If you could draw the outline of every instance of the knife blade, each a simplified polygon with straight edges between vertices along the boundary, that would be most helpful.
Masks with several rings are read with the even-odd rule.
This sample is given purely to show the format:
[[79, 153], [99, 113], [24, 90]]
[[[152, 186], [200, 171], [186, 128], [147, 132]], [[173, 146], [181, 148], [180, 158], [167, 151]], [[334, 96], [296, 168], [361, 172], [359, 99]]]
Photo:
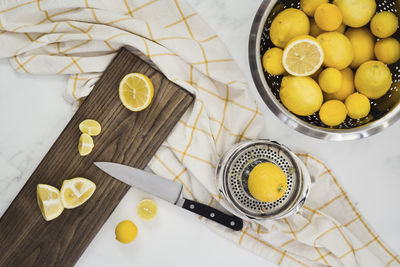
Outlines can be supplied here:
[[182, 190], [183, 186], [182, 184], [145, 171], [118, 163], [108, 162], [95, 162], [94, 164], [100, 169], [106, 173], [120, 181], [160, 198], [185, 209], [221, 224], [233, 230], [238, 231], [242, 229], [243, 225], [243, 221], [238, 217], [228, 215], [207, 205], [194, 201], [182, 198]]

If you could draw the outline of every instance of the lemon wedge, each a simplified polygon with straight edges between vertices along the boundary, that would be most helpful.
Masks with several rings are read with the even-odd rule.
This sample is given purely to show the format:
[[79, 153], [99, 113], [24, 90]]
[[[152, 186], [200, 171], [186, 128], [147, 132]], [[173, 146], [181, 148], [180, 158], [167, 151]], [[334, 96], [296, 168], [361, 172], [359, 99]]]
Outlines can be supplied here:
[[282, 60], [283, 65], [286, 71], [290, 74], [296, 76], [308, 76], [314, 74], [321, 66], [323, 62], [324, 58], [324, 54], [322, 48], [318, 42], [314, 37], [305, 35], [294, 38], [290, 41], [284, 50]]
[[91, 136], [95, 136], [99, 135], [101, 131], [101, 127], [100, 123], [95, 120], [89, 119], [83, 121], [79, 124], [79, 128], [81, 132], [87, 134]]
[[157, 214], [158, 209], [157, 205], [153, 200], [149, 199], [144, 199], [140, 201], [137, 206], [137, 213], [140, 218], [146, 220], [152, 220]]
[[68, 180], [64, 180], [63, 184], [61, 188], [61, 200], [65, 208], [70, 209], [77, 207], [81, 205], [87, 201], [92, 195], [96, 189], [96, 185], [91, 181], [85, 178], [78, 177]]
[[92, 150], [94, 146], [94, 143], [92, 138], [89, 134], [83, 133], [80, 137], [78, 147], [79, 152], [81, 156], [85, 156], [91, 153]]
[[63, 212], [64, 208], [60, 198], [60, 191], [56, 188], [52, 186], [45, 184], [38, 184], [37, 187], [37, 200], [42, 214], [45, 220], [48, 221], [52, 220], [56, 218]]
[[153, 97], [154, 90], [153, 85], [150, 79], [146, 76], [142, 74], [138, 73], [130, 73], [125, 76], [121, 81], [119, 87], [119, 96], [122, 103], [126, 108], [132, 111], [140, 111], [144, 109], [149, 106]]

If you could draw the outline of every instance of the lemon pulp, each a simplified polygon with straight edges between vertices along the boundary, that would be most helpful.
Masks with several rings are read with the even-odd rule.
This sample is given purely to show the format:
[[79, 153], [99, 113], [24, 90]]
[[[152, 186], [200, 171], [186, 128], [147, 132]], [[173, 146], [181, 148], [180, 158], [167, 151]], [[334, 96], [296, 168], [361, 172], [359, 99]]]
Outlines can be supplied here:
[[138, 73], [130, 73], [125, 76], [121, 81], [119, 87], [119, 96], [122, 103], [125, 107], [132, 111], [140, 111], [144, 109], [149, 106], [153, 97], [154, 91], [153, 85], [150, 79], [146, 76], [142, 74]]
[[148, 199], [144, 199], [140, 201], [137, 206], [137, 213], [140, 218], [146, 220], [151, 220], [157, 215], [158, 209], [157, 205], [154, 200]]
[[70, 209], [77, 207], [81, 205], [87, 201], [92, 195], [96, 189], [96, 185], [91, 181], [85, 178], [79, 177], [68, 180], [64, 180], [61, 190], [61, 200], [65, 208]]
[[48, 221], [52, 220], [56, 218], [63, 212], [64, 208], [60, 198], [60, 193], [58, 189], [52, 186], [45, 184], [38, 184], [37, 187], [37, 199], [39, 207], [43, 216], [46, 221]]
[[101, 131], [101, 127], [100, 123], [95, 120], [89, 119], [83, 121], [79, 124], [79, 128], [81, 132], [87, 134], [91, 136], [95, 136], [99, 135]]

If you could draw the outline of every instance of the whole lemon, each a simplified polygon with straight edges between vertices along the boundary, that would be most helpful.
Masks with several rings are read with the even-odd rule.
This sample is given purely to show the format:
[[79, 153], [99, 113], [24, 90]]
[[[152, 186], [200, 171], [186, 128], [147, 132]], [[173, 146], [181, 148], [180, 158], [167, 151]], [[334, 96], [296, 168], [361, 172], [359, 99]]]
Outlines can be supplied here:
[[315, 9], [314, 19], [319, 28], [325, 31], [333, 31], [339, 28], [339, 27], [342, 23], [342, 15], [340, 9], [335, 5], [327, 3], [318, 6], [316, 10]]
[[395, 33], [397, 29], [399, 24], [397, 16], [393, 13], [391, 12], [386, 11], [376, 14], [372, 19], [370, 25], [371, 32], [376, 36], [380, 38], [385, 38], [389, 37]]
[[346, 29], [346, 25], [342, 23], [335, 31], [336, 32], [342, 33], [343, 34], [344, 33]]
[[346, 68], [346, 69], [340, 71], [342, 75], [342, 85], [339, 91], [329, 94], [325, 94], [325, 98], [326, 100], [335, 99], [343, 101], [350, 95], [355, 92], [354, 83], [354, 76], [353, 72], [350, 68]]
[[323, 91], [327, 93], [333, 93], [338, 91], [341, 89], [343, 80], [342, 73], [338, 70], [334, 68], [327, 68], [321, 72], [318, 79], [318, 82], [322, 90]]
[[314, 19], [311, 18], [310, 21], [310, 35], [314, 37], [316, 37], [325, 31], [323, 31], [323, 30], [319, 28]]
[[388, 67], [383, 63], [379, 61], [367, 61], [360, 66], [357, 70], [355, 76], [355, 86], [358, 92], [359, 92], [371, 99], [375, 99], [379, 98], [385, 94], [390, 88], [392, 81], [391, 73]]
[[293, 8], [289, 8], [284, 10], [277, 15], [272, 22], [270, 29], [270, 38], [273, 44], [279, 47], [284, 48], [287, 43], [292, 39], [297, 36], [302, 35], [308, 35], [310, 30], [310, 25], [309, 20], [306, 14], [300, 10]]
[[343, 34], [336, 32], [327, 32], [320, 34], [317, 38], [324, 52], [324, 66], [336, 68], [340, 70], [345, 68], [349, 66], [353, 59], [354, 55], [352, 46], [350, 40]]
[[345, 34], [351, 42], [353, 49], [354, 57], [352, 62], [350, 66], [353, 68], [357, 68], [359, 66], [363, 63], [374, 58], [374, 53], [375, 37], [371, 33], [368, 28], [365, 27], [361, 28], [351, 28], [347, 30]]
[[284, 66], [283, 68], [282, 60], [283, 50], [279, 48], [275, 47], [266, 51], [262, 58], [262, 61], [263, 67], [269, 74], [276, 75], [282, 75], [285, 71]]
[[300, 2], [300, 6], [301, 8], [308, 16], [313, 17], [314, 15], [314, 13], [318, 6], [325, 3], [329, 3], [329, 0], [301, 0]]
[[[310, 35], [314, 37], [316, 37], [325, 31], [321, 30], [318, 26], [315, 22], [315, 20], [311, 18], [310, 21]], [[346, 28], [346, 27], [343, 23], [335, 30], [334, 30], [335, 32], [344, 33]]]
[[296, 115], [305, 116], [311, 115], [317, 111], [318, 111], [321, 106], [323, 101], [323, 97], [322, 92], [319, 86], [313, 79], [309, 77], [304, 77], [286, 76], [282, 78], [281, 87], [279, 92], [280, 98], [282, 102], [285, 107]]
[[120, 222], [117, 226], [115, 230], [116, 239], [122, 243], [129, 243], [133, 241], [137, 236], [138, 232], [137, 228], [135, 224], [129, 220], [125, 220], [125, 221]]
[[347, 110], [345, 105], [341, 101], [337, 100], [328, 100], [328, 101], [324, 103], [321, 107], [319, 111], [319, 116], [321, 120], [325, 125], [330, 126], [336, 126], [341, 124], [346, 118], [347, 114]]
[[334, 4], [338, 6], [341, 11], [343, 19], [343, 23], [351, 27], [358, 28], [363, 26], [367, 24], [375, 13], [376, 9], [376, 4], [375, 0], [334, 0]]
[[281, 198], [284, 194], [287, 188], [287, 179], [286, 175], [281, 168], [274, 164], [269, 162], [265, 162], [257, 165], [250, 173], [248, 181], [248, 187], [250, 192], [253, 197], [260, 201], [265, 202], [273, 202]]
[[354, 93], [347, 97], [345, 101], [345, 105], [347, 109], [349, 117], [355, 119], [360, 119], [365, 117], [369, 114], [371, 106], [370, 105], [369, 99], [364, 95], [358, 93]]
[[384, 39], [380, 39], [375, 45], [375, 46], [374, 50], [376, 58], [386, 64], [392, 64], [396, 62], [400, 59], [400, 44], [396, 39], [392, 38], [386, 38]]

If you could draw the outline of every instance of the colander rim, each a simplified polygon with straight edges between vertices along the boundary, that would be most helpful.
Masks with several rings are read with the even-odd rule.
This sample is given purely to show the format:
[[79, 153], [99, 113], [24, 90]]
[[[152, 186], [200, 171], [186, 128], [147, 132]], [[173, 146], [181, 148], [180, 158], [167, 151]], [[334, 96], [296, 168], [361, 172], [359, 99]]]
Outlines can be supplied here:
[[266, 21], [272, 9], [279, 0], [264, 0], [261, 4], [254, 18], [250, 33], [249, 40], [248, 49], [250, 70], [253, 78], [254, 83], [262, 99], [269, 109], [283, 122], [291, 128], [305, 135], [320, 139], [334, 141], [356, 140], [370, 136], [382, 131], [395, 123], [400, 117], [400, 104], [381, 118], [370, 123], [357, 127], [349, 129], [330, 129], [312, 125], [300, 119], [293, 114], [280, 104], [273, 94], [265, 78], [261, 61], [260, 48], [261, 36]]

